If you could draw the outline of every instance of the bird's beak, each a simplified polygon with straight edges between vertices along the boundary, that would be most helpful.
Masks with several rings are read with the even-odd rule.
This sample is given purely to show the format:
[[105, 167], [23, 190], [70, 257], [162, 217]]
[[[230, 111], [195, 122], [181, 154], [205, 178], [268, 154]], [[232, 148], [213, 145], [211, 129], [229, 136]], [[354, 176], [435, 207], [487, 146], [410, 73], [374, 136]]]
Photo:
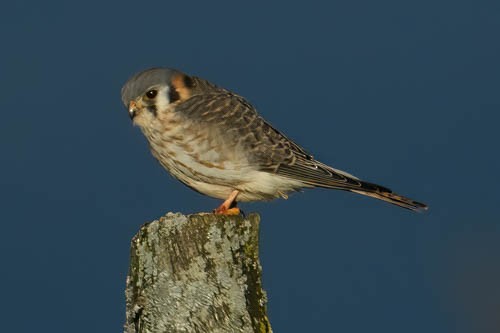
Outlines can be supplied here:
[[137, 113], [138, 107], [136, 102], [135, 101], [131, 101], [129, 104], [129, 108], [128, 108], [130, 119], [132, 119], [133, 120]]

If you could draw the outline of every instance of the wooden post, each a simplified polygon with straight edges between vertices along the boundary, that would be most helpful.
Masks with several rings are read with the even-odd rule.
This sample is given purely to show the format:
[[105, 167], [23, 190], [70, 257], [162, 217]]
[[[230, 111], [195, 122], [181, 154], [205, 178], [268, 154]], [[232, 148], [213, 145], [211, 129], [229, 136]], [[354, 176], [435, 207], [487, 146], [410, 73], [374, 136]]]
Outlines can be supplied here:
[[186, 215], [169, 213], [163, 217], [143, 226], [132, 241], [130, 265], [127, 279], [126, 296], [126, 316], [125, 333], [190, 332], [272, 332], [266, 312], [266, 294], [262, 288], [261, 271], [258, 254], [259, 214], [251, 214], [246, 217], [205, 214]]

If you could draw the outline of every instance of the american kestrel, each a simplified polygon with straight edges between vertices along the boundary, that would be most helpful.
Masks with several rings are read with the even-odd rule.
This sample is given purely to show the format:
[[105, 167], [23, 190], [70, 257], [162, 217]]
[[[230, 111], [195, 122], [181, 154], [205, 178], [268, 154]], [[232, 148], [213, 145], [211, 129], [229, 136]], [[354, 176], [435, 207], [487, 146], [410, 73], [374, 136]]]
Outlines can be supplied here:
[[164, 168], [176, 178], [191, 188], [206, 195], [225, 200], [214, 212], [222, 214], [237, 214], [236, 201], [256, 201], [286, 198], [288, 193], [305, 188], [321, 187], [348, 191], [376, 198], [410, 210], [419, 211], [427, 209], [426, 205], [397, 194], [382, 186], [363, 181], [348, 173], [323, 164], [263, 119], [252, 105], [240, 96], [198, 77], [187, 75], [177, 70], [166, 68], [152, 68], [136, 74], [127, 81], [121, 91], [122, 99], [134, 124], [139, 126], [149, 143], [152, 153]]

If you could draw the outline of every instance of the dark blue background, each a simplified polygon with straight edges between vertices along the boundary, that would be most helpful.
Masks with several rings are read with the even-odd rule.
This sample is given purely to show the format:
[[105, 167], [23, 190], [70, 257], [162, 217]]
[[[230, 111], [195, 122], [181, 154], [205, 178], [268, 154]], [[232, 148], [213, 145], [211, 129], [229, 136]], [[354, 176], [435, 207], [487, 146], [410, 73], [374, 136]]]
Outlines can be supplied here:
[[171, 211], [189, 212], [208, 211], [220, 203], [190, 190], [168, 176], [154, 160], [139, 129], [133, 128], [120, 99], [120, 87], [133, 72], [154, 66], [170, 66], [208, 79], [248, 98], [268, 120], [324, 162], [429, 204], [430, 212], [420, 215], [368, 198], [337, 191], [316, 190], [294, 195], [287, 201], [241, 205], [244, 210], [261, 213], [261, 257], [272, 325], [277, 332], [500, 332], [500, 226], [499, 201], [500, 43], [500, 1], [367, 1], [334, 2], [272, 3], [125, 1], [90, 3], [19, 1], [2, 5], [0, 66], [1, 236], [1, 303], [2, 330], [6, 332], [120, 332], [124, 321], [124, 291], [130, 240], [141, 224]]

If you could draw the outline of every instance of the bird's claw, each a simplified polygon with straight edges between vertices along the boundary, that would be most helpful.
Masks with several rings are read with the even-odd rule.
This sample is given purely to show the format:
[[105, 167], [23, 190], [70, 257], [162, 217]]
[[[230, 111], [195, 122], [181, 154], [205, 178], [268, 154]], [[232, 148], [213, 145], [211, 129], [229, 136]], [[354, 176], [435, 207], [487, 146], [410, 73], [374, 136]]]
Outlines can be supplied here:
[[238, 207], [228, 208], [221, 206], [214, 210], [214, 214], [225, 215], [240, 215], [241, 213], [240, 209]]

